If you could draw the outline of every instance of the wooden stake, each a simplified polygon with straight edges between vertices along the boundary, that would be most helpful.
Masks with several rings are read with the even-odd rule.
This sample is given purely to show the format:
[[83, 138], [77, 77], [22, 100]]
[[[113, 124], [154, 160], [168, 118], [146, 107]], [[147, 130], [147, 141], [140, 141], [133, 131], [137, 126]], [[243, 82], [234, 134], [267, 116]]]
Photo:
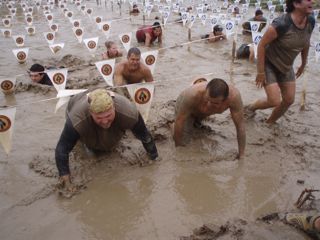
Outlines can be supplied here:
[[[188, 28], [188, 40], [190, 43], [191, 39], [191, 28]], [[188, 51], [190, 51], [190, 45], [192, 44], [188, 44]]]
[[234, 34], [232, 46], [232, 60], [230, 64], [230, 81], [234, 86], [234, 81], [233, 77], [234, 73], [234, 68], [233, 70], [234, 66], [235, 56], [236, 50], [237, 34], [238, 27], [236, 27], [236, 30], [235, 28]]
[[145, 6], [145, 0], [143, 0], [143, 25], [145, 25], [145, 10], [144, 12]]

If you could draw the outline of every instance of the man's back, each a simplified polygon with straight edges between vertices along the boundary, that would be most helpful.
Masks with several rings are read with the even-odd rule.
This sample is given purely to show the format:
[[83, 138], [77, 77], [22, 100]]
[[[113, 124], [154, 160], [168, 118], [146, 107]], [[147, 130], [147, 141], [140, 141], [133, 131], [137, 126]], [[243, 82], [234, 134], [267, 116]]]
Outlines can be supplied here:
[[229, 86], [229, 95], [226, 100], [225, 100], [220, 104], [212, 105], [205, 97], [207, 82], [200, 82], [202, 83], [195, 84], [186, 89], [182, 92], [178, 98], [177, 102], [183, 101], [181, 106], [181, 110], [189, 114], [198, 118], [202, 119], [209, 116], [213, 114], [218, 114], [222, 113], [229, 108], [232, 102], [237, 91], [233, 86]]

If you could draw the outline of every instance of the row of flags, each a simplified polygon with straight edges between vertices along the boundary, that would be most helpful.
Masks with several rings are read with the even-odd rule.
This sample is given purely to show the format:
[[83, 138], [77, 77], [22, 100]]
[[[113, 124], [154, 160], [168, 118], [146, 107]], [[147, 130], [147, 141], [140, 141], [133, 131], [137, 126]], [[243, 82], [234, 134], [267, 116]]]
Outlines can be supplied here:
[[[60, 50], [64, 48], [65, 44], [61, 43], [53, 44], [54, 40], [54, 34], [50, 32], [46, 32], [48, 33], [44, 33], [44, 35], [48, 42], [49, 46], [49, 47], [53, 54], [57, 54]], [[82, 39], [82, 34], [77, 38], [81, 38], [81, 42], [83, 42], [90, 53], [94, 55], [95, 52], [98, 46], [99, 37], [90, 38]], [[13, 49], [12, 51], [18, 62], [18, 63], [22, 64], [26, 62], [28, 57], [29, 52], [29, 48], [17, 48], [18, 49]], [[129, 51], [131, 45], [132, 33], [130, 32], [128, 33], [124, 33], [119, 35], [120, 42], [122, 43], [126, 51]], [[24, 45], [24, 35], [17, 35], [13, 37], [13, 38], [17, 46], [18, 47], [23, 47]], [[76, 31], [75, 34], [77, 34]]]
[[[204, 13], [206, 5], [204, 4], [199, 4], [197, 8], [196, 7], [197, 13], [196, 15], [186, 12], [184, 7], [179, 8], [183, 24], [184, 25], [189, 22], [188, 26], [190, 29], [198, 16], [203, 24], [206, 24], [208, 18], [212, 26], [213, 27], [220, 23], [224, 24], [225, 26], [227, 36], [233, 33], [234, 29], [234, 26], [238, 24], [242, 17], [241, 13], [236, 15], [238, 16], [230, 20], [229, 16], [226, 14], [213, 15], [209, 16], [205, 13]], [[64, 43], [61, 43], [53, 45], [55, 38], [55, 34], [59, 28], [58, 24], [53, 24], [53, 14], [49, 11], [52, 1], [50, 0], [46, 2], [51, 4], [49, 5], [43, 5], [45, 11], [44, 14], [48, 22], [52, 32], [43, 32], [44, 36], [47, 41], [52, 52], [56, 53], [64, 47]], [[83, 39], [84, 30], [80, 25], [80, 20], [73, 20], [74, 13], [66, 8], [67, 1], [59, 1], [59, 7], [63, 10], [64, 14], [70, 21], [73, 25], [73, 31], [80, 44]], [[107, 39], [110, 35], [111, 23], [113, 21], [102, 21], [102, 16], [96, 16], [94, 19], [99, 29], [102, 30]], [[84, 42], [89, 51], [92, 53], [96, 50], [97, 42], [96, 37], [88, 39]], [[81, 1], [75, 0], [71, 2], [76, 4], [78, 9], [84, 12], [82, 13], [91, 16], [93, 9], [91, 8], [86, 8], [86, 5], [81, 5]], [[169, 17], [171, 6], [158, 5], [158, 10], [164, 17], [164, 21], [166, 24], [166, 19]], [[25, 35], [15, 35], [13, 38], [18, 47], [23, 47]], [[26, 16], [26, 20], [29, 25], [32, 25], [32, 17], [30, 13], [33, 8], [27, 7], [25, 4]], [[26, 29], [29, 35], [33, 35], [35, 32], [35, 26], [27, 26]], [[7, 36], [11, 36], [11, 29], [2, 29], [3, 35]], [[127, 51], [130, 46], [130, 42], [121, 41]], [[229, 6], [227, 10], [231, 10], [236, 6], [240, 4], [236, 0], [235, 3]], [[154, 8], [148, 1], [145, 8], [150, 11]], [[248, 9], [249, 4], [245, 2], [240, 10]], [[10, 22], [10, 18], [5, 18], [2, 22]], [[132, 33], [126, 33], [130, 40]], [[220, 12], [220, 8], [214, 8], [216, 12]], [[271, 0], [266, 3], [271, 7]], [[223, 4], [224, 5], [228, 4], [227, 0]], [[120, 39], [126, 39], [121, 36]], [[135, 3], [128, 1], [132, 4]], [[40, 8], [39, 4], [36, 5]], [[258, 1], [257, 4], [261, 4]], [[317, 9], [317, 15], [319, 12]]]

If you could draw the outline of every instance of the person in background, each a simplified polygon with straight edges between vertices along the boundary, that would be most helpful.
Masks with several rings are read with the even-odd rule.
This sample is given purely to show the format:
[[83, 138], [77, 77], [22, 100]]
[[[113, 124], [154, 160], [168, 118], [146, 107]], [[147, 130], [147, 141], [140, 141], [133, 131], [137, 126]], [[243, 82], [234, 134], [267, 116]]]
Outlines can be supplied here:
[[139, 15], [140, 11], [137, 4], [133, 4], [132, 10], [130, 11], [130, 15], [137, 16]]
[[116, 65], [115, 70], [113, 81], [115, 86], [120, 86], [128, 84], [132, 84], [146, 82], [151, 82], [153, 81], [153, 77], [151, 72], [149, 68], [144, 64], [140, 61], [141, 55], [141, 51], [137, 48], [130, 48], [127, 55], [127, 60], [121, 62]]
[[162, 41], [162, 30], [161, 26], [159, 22], [154, 22], [154, 24], [152, 25], [146, 25], [142, 26], [137, 30], [136, 34], [136, 38], [139, 44], [140, 43], [144, 43], [146, 47], [150, 47], [158, 38], [158, 42], [161, 47]]
[[252, 43], [250, 44], [242, 44], [238, 49], [236, 53], [237, 60], [238, 59], [248, 59], [252, 64], [254, 61], [254, 47]]
[[33, 64], [29, 70], [28, 71], [30, 77], [33, 83], [35, 83], [52, 86], [53, 84], [49, 77], [48, 76], [45, 72], [45, 68], [42, 65], [38, 64]]
[[225, 34], [223, 32], [223, 27], [220, 25], [215, 25], [213, 28], [213, 32], [208, 34], [202, 35], [201, 38], [204, 39], [208, 39], [206, 40], [210, 43], [216, 42], [221, 40], [225, 40], [227, 39]]
[[106, 59], [110, 59], [114, 58], [121, 57], [123, 56], [122, 51], [118, 49], [118, 46], [112, 41], [107, 41], [106, 40], [105, 45], [107, 49], [107, 51], [102, 54], [102, 58], [105, 60]]
[[243, 30], [243, 34], [251, 34], [251, 28], [250, 21], [256, 21], [261, 22], [260, 25], [259, 30], [257, 31], [261, 32], [264, 27], [265, 27], [267, 23], [267, 19], [264, 17], [263, 16], [263, 11], [259, 9], [257, 9], [255, 13], [255, 16], [251, 18], [247, 21], [242, 24]]

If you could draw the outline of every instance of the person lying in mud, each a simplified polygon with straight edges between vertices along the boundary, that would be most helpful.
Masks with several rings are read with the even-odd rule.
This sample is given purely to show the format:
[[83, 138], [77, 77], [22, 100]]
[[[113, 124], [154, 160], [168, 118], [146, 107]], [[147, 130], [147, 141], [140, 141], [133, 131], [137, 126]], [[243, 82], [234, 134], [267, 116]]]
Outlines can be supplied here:
[[137, 16], [139, 15], [140, 11], [137, 4], [133, 4], [132, 10], [130, 11], [130, 15]]
[[257, 9], [255, 13], [255, 16], [251, 18], [247, 21], [242, 24], [243, 30], [243, 34], [247, 34], [251, 35], [251, 28], [250, 21], [254, 21], [261, 22], [259, 27], [258, 32], [261, 32], [266, 25], [267, 24], [267, 20], [264, 16], [263, 18], [263, 11], [259, 9]]
[[49, 77], [48, 76], [45, 72], [45, 68], [42, 65], [38, 64], [33, 64], [29, 70], [28, 69], [28, 73], [33, 83], [35, 83], [52, 86], [53, 84]]
[[183, 91], [176, 100], [175, 115], [174, 134], [173, 136], [176, 146], [185, 145], [190, 139], [193, 128], [205, 128], [200, 121], [204, 120], [207, 117], [214, 114], [220, 114], [229, 109], [230, 109], [231, 116], [236, 128], [238, 144], [238, 158], [242, 158], [244, 155], [246, 141], [246, 137], [243, 113], [243, 105], [239, 91], [233, 86], [227, 84], [223, 79], [215, 78], [208, 82], [204, 81], [193, 81], [197, 82]]
[[158, 156], [157, 148], [151, 135], [147, 129], [144, 121], [134, 104], [124, 97], [120, 95], [105, 89], [97, 89], [91, 92], [86, 92], [73, 96], [70, 100], [66, 112], [66, 121], [61, 135], [56, 147], [55, 154], [56, 164], [60, 177], [59, 181], [60, 185], [65, 187], [72, 192], [73, 188], [71, 184], [69, 164], [69, 154], [72, 150], [79, 139], [89, 150], [94, 153], [110, 151], [120, 141], [126, 130], [131, 130], [135, 137], [140, 140], [150, 159], [155, 160]]
[[127, 56], [127, 60], [117, 64], [115, 68], [114, 79], [113, 77], [113, 82], [115, 86], [120, 86], [128, 84], [132, 84], [146, 82], [151, 82], [153, 81], [153, 77], [151, 72], [149, 68], [140, 61], [141, 55], [141, 53], [139, 49], [134, 47], [134, 48], [129, 49]]
[[223, 32], [223, 27], [220, 25], [215, 25], [213, 29], [213, 32], [208, 34], [202, 35], [201, 38], [204, 39], [208, 39], [206, 40], [210, 43], [216, 42], [218, 41], [227, 39], [225, 34]]
[[105, 45], [107, 49], [107, 51], [102, 54], [102, 58], [105, 60], [107, 59], [111, 59], [119, 57], [122, 57], [123, 55], [121, 50], [119, 50], [117, 45], [112, 41], [107, 41], [106, 40]]
[[320, 239], [320, 214], [309, 215], [301, 213], [288, 213], [285, 217], [285, 222], [303, 231], [307, 234], [314, 239]]
[[237, 59], [248, 59], [252, 64], [254, 61], [254, 48], [253, 44], [242, 44], [237, 50], [236, 55]]
[[152, 25], [146, 25], [142, 26], [137, 30], [136, 34], [136, 38], [138, 43], [145, 43], [146, 48], [147, 47], [151, 47], [149, 46], [158, 39], [158, 42], [161, 48], [162, 40], [162, 30], [161, 26], [159, 22], [154, 22], [154, 24]]

